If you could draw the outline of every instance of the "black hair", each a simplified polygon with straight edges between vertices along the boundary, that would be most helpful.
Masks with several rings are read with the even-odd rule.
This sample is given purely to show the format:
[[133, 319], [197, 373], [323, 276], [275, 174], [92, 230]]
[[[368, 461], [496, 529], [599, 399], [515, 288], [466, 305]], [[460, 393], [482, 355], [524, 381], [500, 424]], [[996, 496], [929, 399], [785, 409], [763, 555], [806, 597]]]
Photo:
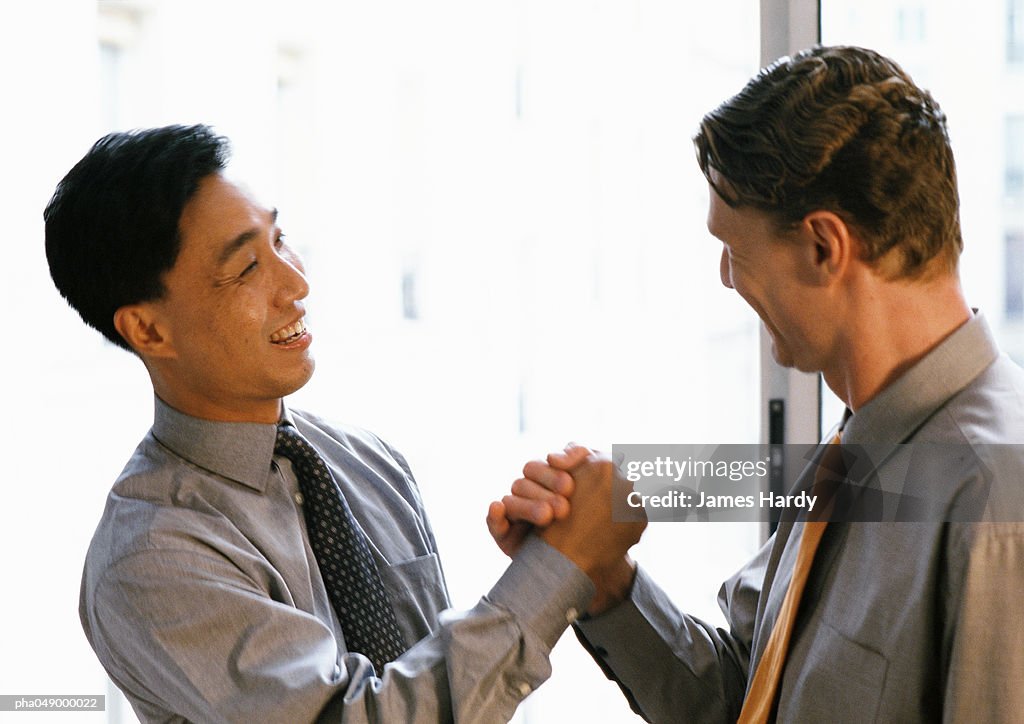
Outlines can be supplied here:
[[117, 309], [125, 305], [161, 298], [165, 291], [161, 276], [173, 267], [180, 249], [179, 218], [202, 178], [225, 169], [230, 152], [229, 141], [204, 125], [175, 125], [160, 128], [113, 133], [100, 138], [58, 185], [43, 214], [45, 223], [45, 247], [50, 273], [57, 289], [87, 324], [124, 349], [131, 349], [115, 328], [113, 318]]

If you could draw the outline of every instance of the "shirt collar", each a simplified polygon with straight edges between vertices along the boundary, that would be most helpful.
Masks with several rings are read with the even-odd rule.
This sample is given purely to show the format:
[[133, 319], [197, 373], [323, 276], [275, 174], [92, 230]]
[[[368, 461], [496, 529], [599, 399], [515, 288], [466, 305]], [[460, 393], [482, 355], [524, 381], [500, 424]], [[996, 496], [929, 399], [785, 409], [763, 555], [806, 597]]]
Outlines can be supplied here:
[[[262, 492], [265, 488], [276, 441], [277, 424], [219, 422], [200, 419], [178, 411], [155, 395], [155, 413], [152, 433], [158, 441], [177, 455], [204, 469]], [[282, 420], [294, 424], [290, 411], [282, 404]]]
[[916, 364], [857, 411], [843, 427], [842, 443], [857, 444], [890, 442], [895, 443], [905, 442], [939, 408], [968, 385], [998, 357], [999, 351], [996, 341], [983, 315], [975, 310], [975, 314]]

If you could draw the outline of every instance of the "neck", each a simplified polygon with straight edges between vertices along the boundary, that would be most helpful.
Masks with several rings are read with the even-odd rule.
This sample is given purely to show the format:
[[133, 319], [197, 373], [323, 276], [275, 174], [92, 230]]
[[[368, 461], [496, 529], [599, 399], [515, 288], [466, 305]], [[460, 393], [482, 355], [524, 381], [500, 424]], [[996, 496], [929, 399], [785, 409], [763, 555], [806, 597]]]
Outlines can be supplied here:
[[269, 424], [275, 424], [279, 421], [283, 404], [281, 399], [225, 400], [188, 390], [182, 390], [172, 385], [163, 384], [159, 374], [154, 374], [151, 368], [151, 377], [155, 394], [167, 404], [178, 411], [196, 418], [218, 422], [235, 422]]
[[832, 357], [837, 363], [822, 371], [826, 383], [854, 412], [890, 385], [972, 317], [956, 276], [945, 276], [931, 281], [881, 281], [875, 278], [851, 292], [851, 312], [845, 322]]

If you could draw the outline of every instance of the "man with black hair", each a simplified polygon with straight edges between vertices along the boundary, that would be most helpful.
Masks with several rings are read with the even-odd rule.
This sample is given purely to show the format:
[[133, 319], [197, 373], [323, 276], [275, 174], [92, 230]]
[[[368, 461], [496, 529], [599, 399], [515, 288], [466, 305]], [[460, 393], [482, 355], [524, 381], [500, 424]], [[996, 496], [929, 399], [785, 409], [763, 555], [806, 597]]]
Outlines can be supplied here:
[[[619, 683], [637, 712], [652, 721], [837, 722], [1021, 721], [1024, 702], [1024, 371], [1000, 352], [984, 318], [965, 301], [958, 274], [961, 240], [956, 175], [944, 115], [933, 98], [891, 60], [865, 48], [815, 47], [767, 66], [736, 95], [703, 118], [694, 143], [710, 192], [708, 229], [722, 244], [720, 281], [742, 297], [762, 319], [778, 364], [817, 373], [849, 407], [842, 424], [818, 450], [819, 459], [850, 458], [855, 447], [870, 455], [871, 470], [864, 478], [846, 477], [846, 492], [897, 491], [888, 502], [905, 504], [901, 491], [913, 490], [926, 515], [861, 517], [837, 506], [826, 520], [785, 520], [753, 560], [724, 584], [718, 598], [729, 628], [718, 628], [678, 611], [648, 574], [627, 558], [607, 568], [588, 616], [577, 624], [578, 633], [605, 672]], [[586, 483], [616, 476], [612, 463], [579, 446], [528, 464], [504, 501], [492, 503], [487, 520], [498, 545], [513, 554], [529, 529], [552, 518], [571, 519], [592, 493]], [[816, 461], [796, 484], [810, 488], [819, 477]]]
[[277, 225], [277, 213], [226, 174], [228, 142], [200, 124], [112, 134], [101, 139], [63, 179], [45, 211], [47, 256], [54, 283], [85, 322], [144, 362], [155, 391], [155, 420], [112, 489], [85, 561], [79, 613], [87, 636], [101, 662], [143, 721], [251, 722], [256, 721], [492, 722], [509, 720], [519, 702], [550, 675], [548, 652], [569, 623], [590, 604], [594, 580], [639, 537], [639, 528], [594, 546], [587, 525], [559, 526], [526, 544], [490, 592], [470, 612], [452, 613], [433, 535], [411, 472], [402, 456], [373, 434], [288, 408], [282, 398], [306, 384], [315, 369], [303, 301], [309, 291], [302, 264]]

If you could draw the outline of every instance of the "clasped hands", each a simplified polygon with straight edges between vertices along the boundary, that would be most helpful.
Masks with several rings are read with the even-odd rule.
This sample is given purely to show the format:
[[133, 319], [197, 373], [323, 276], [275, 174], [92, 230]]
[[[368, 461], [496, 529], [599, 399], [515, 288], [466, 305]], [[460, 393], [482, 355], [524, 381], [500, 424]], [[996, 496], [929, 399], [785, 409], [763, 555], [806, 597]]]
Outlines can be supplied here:
[[613, 499], [625, 496], [633, 487], [622, 478], [613, 462], [606, 456], [571, 443], [563, 451], [549, 454], [545, 460], [530, 461], [523, 468], [523, 477], [514, 481], [509, 495], [490, 504], [487, 515], [488, 528], [499, 549], [513, 558], [528, 536], [537, 535], [564, 555], [588, 575], [595, 585], [596, 593], [588, 610], [589, 615], [598, 615], [629, 596], [635, 573], [635, 565], [627, 552], [640, 538], [647, 523], [645, 515], [638, 521], [618, 522], [612, 520]]

